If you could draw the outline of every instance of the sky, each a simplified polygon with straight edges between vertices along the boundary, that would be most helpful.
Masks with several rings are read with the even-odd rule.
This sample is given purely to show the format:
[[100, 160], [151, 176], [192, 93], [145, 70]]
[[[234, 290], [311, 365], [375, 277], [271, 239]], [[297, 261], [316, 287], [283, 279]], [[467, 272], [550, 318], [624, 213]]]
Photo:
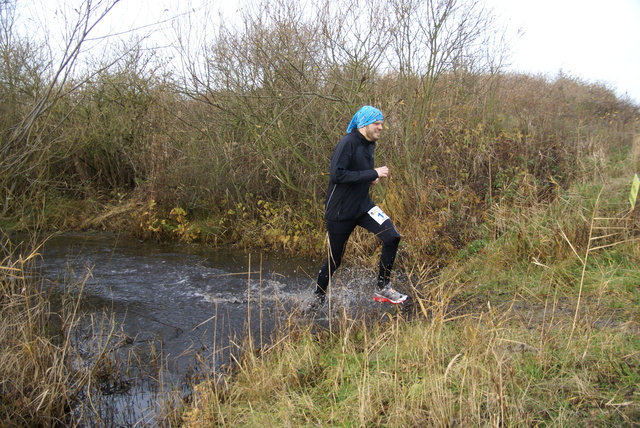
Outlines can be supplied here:
[[[543, 75], [552, 78], [560, 73], [591, 83], [603, 83], [622, 97], [627, 96], [635, 103], [640, 105], [640, 0], [478, 0], [494, 10], [500, 24], [507, 27], [507, 43], [510, 52], [508, 70]], [[204, 13], [223, 14], [236, 11], [240, 1], [215, 0], [122, 0], [110, 15], [114, 17], [114, 28], [135, 28], [142, 22], [156, 22], [190, 12], [194, 19]], [[46, 16], [57, 16], [53, 11], [59, 1], [67, 6], [80, 0], [47, 1], [40, 12]], [[171, 24], [170, 20], [163, 25], [166, 30]]]
[[627, 96], [640, 106], [640, 0], [485, 0], [507, 26], [510, 38], [511, 62], [510, 69], [535, 74], [542, 74], [552, 77], [561, 72], [567, 76], [580, 78], [590, 83], [603, 83], [621, 96]]
[[[603, 83], [622, 97], [627, 96], [640, 106], [640, 0], [479, 0], [485, 2], [488, 7], [493, 8], [499, 23], [507, 28], [507, 37], [510, 54], [510, 70], [543, 75], [552, 78], [560, 73], [592, 83]], [[212, 0], [171, 1], [163, 0], [125, 0], [132, 15], [143, 16], [151, 5], [160, 6], [155, 12], [166, 15], [185, 10], [184, 5], [196, 11], [205, 2], [207, 9], [219, 10], [229, 6], [235, 11], [238, 1]], [[139, 4], [138, 8], [131, 8], [132, 4]]]

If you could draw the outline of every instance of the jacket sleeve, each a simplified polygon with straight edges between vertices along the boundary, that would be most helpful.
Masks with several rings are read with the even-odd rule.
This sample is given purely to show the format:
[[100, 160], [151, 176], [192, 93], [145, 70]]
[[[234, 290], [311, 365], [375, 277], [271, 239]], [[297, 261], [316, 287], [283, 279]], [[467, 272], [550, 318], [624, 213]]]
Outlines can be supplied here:
[[355, 145], [346, 138], [343, 138], [337, 146], [332, 157], [330, 167], [330, 181], [333, 183], [339, 183], [343, 184], [371, 182], [378, 178], [378, 173], [373, 169], [357, 170], [349, 169], [352, 164], [352, 160], [355, 152]]

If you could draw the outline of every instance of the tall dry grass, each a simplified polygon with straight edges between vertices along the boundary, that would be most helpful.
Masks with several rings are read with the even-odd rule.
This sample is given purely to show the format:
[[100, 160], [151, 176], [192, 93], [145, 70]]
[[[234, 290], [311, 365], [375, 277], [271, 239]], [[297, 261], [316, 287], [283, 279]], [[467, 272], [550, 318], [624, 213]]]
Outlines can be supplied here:
[[[517, 298], [506, 308], [477, 308], [464, 314], [431, 319], [422, 318], [409, 323], [401, 316], [370, 328], [353, 319], [342, 319], [340, 328], [332, 333], [312, 333], [308, 325], [294, 326], [286, 338], [263, 354], [245, 353], [230, 380], [205, 382], [196, 387], [193, 401], [184, 416], [184, 426], [375, 426], [404, 427], [579, 425], [632, 425], [638, 422], [640, 404], [635, 392], [638, 344], [632, 333], [637, 326], [621, 325], [598, 329], [582, 324], [572, 333], [571, 318], [552, 297], [546, 301], [547, 311], [513, 310], [527, 299]], [[573, 333], [574, 339], [568, 347], [567, 340]]]
[[[591, 248], [590, 258], [564, 259], [544, 266], [530, 262], [525, 252], [500, 267], [495, 259], [508, 254], [508, 246], [497, 243], [463, 263], [443, 269], [437, 277], [415, 281], [414, 312], [398, 311], [373, 322], [351, 317], [339, 310], [330, 329], [319, 328], [315, 322], [294, 313], [271, 345], [257, 350], [247, 342], [228, 378], [213, 378], [196, 386], [193, 400], [183, 417], [185, 426], [378, 426], [401, 427], [498, 426], [633, 426], [640, 422], [640, 399], [637, 394], [640, 317], [637, 283], [637, 253], [631, 240], [616, 244], [610, 254]], [[637, 227], [626, 231], [637, 235]]]
[[[378, 426], [401, 427], [498, 426], [634, 426], [640, 423], [640, 398], [637, 391], [640, 320], [637, 240], [640, 235], [637, 212], [629, 212], [628, 195], [635, 159], [611, 156], [598, 166], [598, 173], [559, 192], [553, 200], [538, 199], [534, 182], [523, 182], [512, 200], [496, 202], [487, 220], [486, 244], [467, 251], [441, 269], [427, 263], [415, 264], [404, 285], [412, 290], [412, 309], [394, 311], [377, 320], [350, 317], [338, 308], [331, 328], [323, 329], [314, 320], [293, 314], [270, 346], [257, 350], [247, 344], [237, 357], [233, 373], [228, 378], [207, 380], [196, 387], [194, 398], [184, 415], [184, 426]], [[366, 237], [356, 237], [355, 256], [368, 253]], [[595, 162], [586, 156], [580, 162]]]
[[75, 426], [91, 421], [100, 423], [102, 416], [96, 407], [106, 386], [115, 387], [122, 384], [122, 368], [117, 352], [128, 340], [108, 314], [96, 314], [88, 319], [80, 309], [85, 284], [65, 284], [49, 283], [40, 278], [37, 262], [40, 257], [41, 243], [33, 238], [21, 241], [20, 245], [11, 244], [16, 240], [3, 236], [2, 240], [3, 258], [0, 267], [0, 303], [2, 316], [0, 320], [0, 388], [2, 392], [0, 410], [0, 425], [9, 427], [28, 426], [32, 427]]
[[[143, 238], [247, 246], [257, 245], [317, 256], [322, 250], [322, 213], [329, 157], [352, 115], [361, 104], [376, 104], [384, 113], [386, 130], [376, 150], [377, 162], [391, 167], [391, 178], [375, 190], [375, 199], [392, 215], [419, 257], [440, 266], [470, 244], [483, 242], [490, 208], [553, 200], [561, 188], [598, 174], [603, 160], [615, 151], [622, 157], [638, 129], [638, 106], [617, 96], [610, 88], [561, 74], [552, 78], [502, 72], [494, 68], [484, 38], [493, 31], [491, 16], [476, 2], [447, 1], [445, 7], [428, 10], [432, 0], [405, 7], [392, 0], [377, 4], [388, 16], [371, 27], [366, 52], [385, 52], [377, 57], [364, 55], [356, 29], [338, 24], [364, 15], [378, 18], [362, 5], [345, 8], [330, 2], [303, 10], [297, 2], [282, 0], [263, 8], [248, 8], [238, 28], [216, 23], [217, 32], [209, 38], [185, 45], [176, 53], [184, 68], [169, 69], [161, 51], [145, 49], [137, 43], [125, 44], [98, 59], [88, 76], [67, 75], [61, 82], [45, 80], [36, 60], [47, 53], [16, 38], [8, 39], [7, 52], [20, 48], [30, 55], [12, 59], [1, 72], [10, 75], [27, 69], [35, 72], [0, 88], [7, 96], [0, 132], [7, 158], [0, 167], [1, 224], [18, 229], [50, 228], [119, 229]], [[17, 129], [44, 87], [59, 94], [22, 134], [26, 141], [9, 140], [11, 129]], [[404, 45], [397, 31], [415, 38], [415, 46]], [[461, 13], [468, 28], [437, 22], [457, 22]], [[18, 149], [24, 146], [36, 148], [37, 157]], [[11, 20], [0, 22], [11, 33]], [[186, 47], [201, 45], [197, 55]], [[464, 32], [439, 33], [453, 28]]]

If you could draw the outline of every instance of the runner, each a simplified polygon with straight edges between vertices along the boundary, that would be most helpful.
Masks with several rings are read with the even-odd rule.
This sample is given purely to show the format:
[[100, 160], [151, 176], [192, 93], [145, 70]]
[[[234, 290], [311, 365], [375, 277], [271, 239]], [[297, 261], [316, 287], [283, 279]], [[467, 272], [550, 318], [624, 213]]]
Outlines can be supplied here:
[[329, 253], [319, 272], [312, 306], [317, 307], [324, 304], [330, 280], [336, 269], [340, 266], [346, 244], [351, 234], [357, 226], [362, 227], [376, 235], [382, 242], [382, 246], [377, 283], [374, 293], [374, 301], [396, 304], [404, 302], [408, 297], [394, 290], [390, 282], [390, 276], [395, 260], [401, 237], [391, 220], [371, 199], [369, 193], [370, 186], [376, 185], [381, 178], [389, 177], [389, 169], [386, 165], [374, 169], [374, 150], [383, 128], [383, 113], [373, 106], [363, 106], [354, 115], [347, 129], [347, 133], [338, 143], [331, 159], [329, 185], [325, 210], [325, 219], [329, 242]]

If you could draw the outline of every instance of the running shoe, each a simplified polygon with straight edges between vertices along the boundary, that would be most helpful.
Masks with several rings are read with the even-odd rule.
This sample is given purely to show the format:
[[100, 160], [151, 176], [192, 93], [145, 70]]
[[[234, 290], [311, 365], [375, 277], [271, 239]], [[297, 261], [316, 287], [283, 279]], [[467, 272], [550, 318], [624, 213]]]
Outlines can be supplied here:
[[326, 294], [323, 292], [314, 292], [310, 300], [307, 304], [306, 309], [309, 312], [314, 312], [320, 310], [324, 305], [326, 301]]
[[374, 300], [377, 302], [386, 302], [394, 304], [402, 303], [407, 300], [408, 296], [401, 293], [393, 289], [390, 285], [387, 285], [383, 288], [379, 288], [375, 291], [374, 296]]

